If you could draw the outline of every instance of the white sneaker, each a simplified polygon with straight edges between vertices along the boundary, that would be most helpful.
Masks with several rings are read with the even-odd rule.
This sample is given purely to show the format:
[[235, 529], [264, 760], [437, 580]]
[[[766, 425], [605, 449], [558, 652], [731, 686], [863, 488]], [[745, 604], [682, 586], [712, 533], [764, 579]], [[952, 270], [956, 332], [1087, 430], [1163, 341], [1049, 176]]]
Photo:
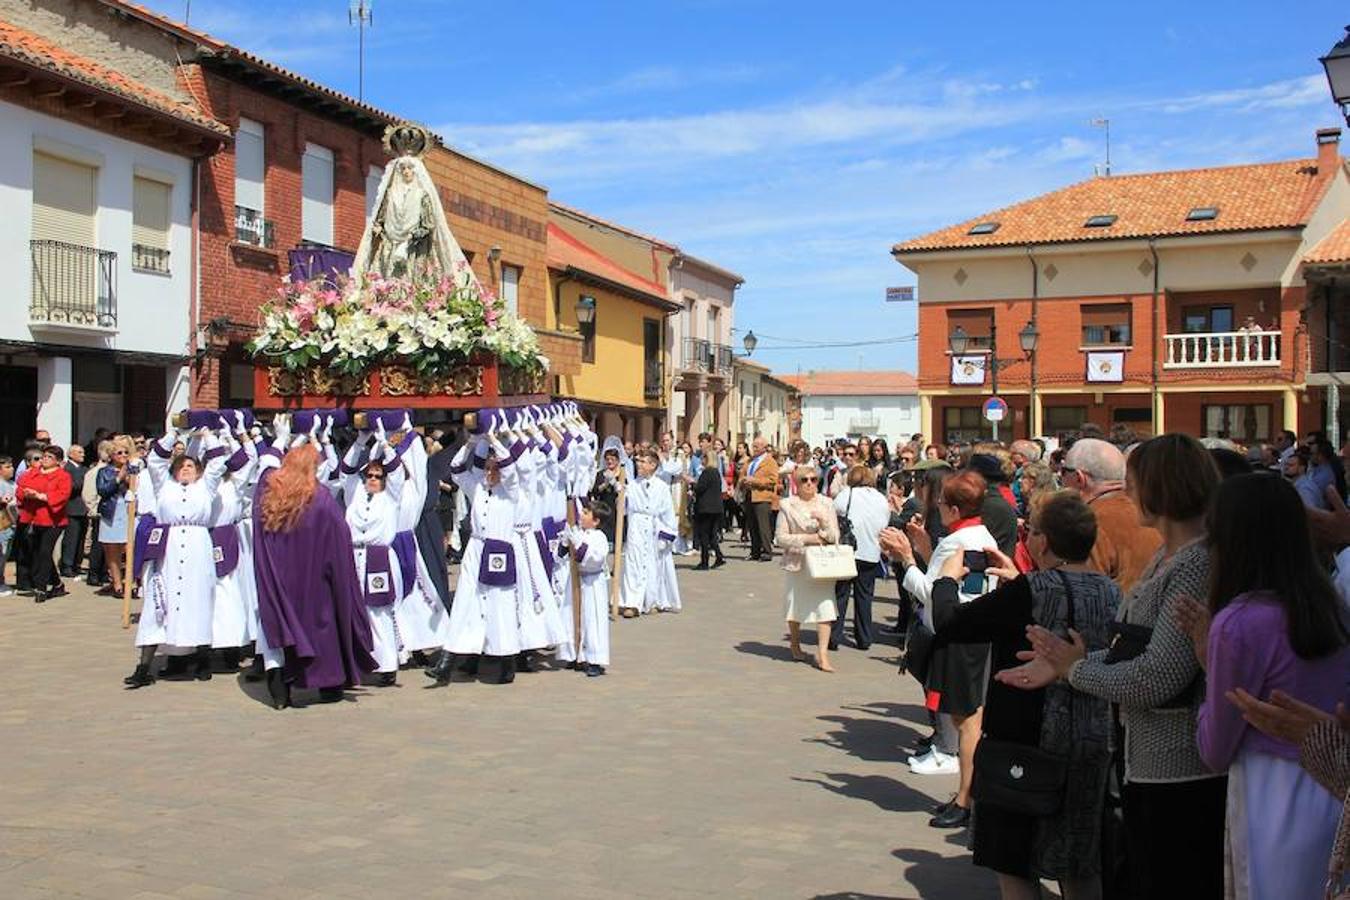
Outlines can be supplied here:
[[949, 755], [933, 749], [927, 758], [918, 760], [910, 766], [912, 774], [924, 775], [957, 774], [959, 770], [959, 762], [956, 755]]
[[15, 593], [14, 589], [8, 586], [0, 585], [0, 597], [6, 597], [11, 596]]
[[908, 756], [907, 761], [910, 766], [913, 766], [923, 760], [928, 760], [932, 755], [934, 751], [931, 745], [930, 745], [929, 749], [923, 753], [917, 756]]

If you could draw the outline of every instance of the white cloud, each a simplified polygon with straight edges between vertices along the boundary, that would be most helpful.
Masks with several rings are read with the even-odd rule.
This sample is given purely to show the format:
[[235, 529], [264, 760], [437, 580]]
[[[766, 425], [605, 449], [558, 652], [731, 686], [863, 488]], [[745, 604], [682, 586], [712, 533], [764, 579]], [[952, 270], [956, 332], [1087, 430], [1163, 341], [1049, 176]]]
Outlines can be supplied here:
[[1260, 86], [1206, 92], [1176, 99], [1160, 101], [1156, 104], [1163, 112], [1175, 114], [1207, 109], [1227, 108], [1244, 112], [1287, 109], [1328, 102], [1326, 81], [1323, 76], [1311, 75], [1302, 77], [1287, 79]]
[[563, 98], [574, 102], [593, 101], [599, 99], [660, 92], [669, 92], [713, 85], [743, 84], [755, 81], [761, 74], [761, 69], [745, 64], [724, 65], [650, 66], [628, 72], [610, 81], [579, 88]]

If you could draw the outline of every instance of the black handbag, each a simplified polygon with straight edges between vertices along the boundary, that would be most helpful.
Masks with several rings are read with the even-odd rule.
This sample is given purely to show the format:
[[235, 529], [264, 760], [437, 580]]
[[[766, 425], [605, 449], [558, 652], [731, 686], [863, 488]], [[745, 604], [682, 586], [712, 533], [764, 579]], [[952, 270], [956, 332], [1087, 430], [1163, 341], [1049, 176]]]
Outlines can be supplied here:
[[[977, 802], [1028, 816], [1043, 817], [1056, 814], [1063, 805], [1069, 762], [1068, 756], [1044, 750], [1038, 746], [985, 737], [978, 743], [974, 756], [974, 775], [971, 793]], [[1067, 619], [1069, 628], [1074, 629], [1074, 595], [1068, 578], [1060, 570], [1059, 575], [1067, 596]], [[1070, 723], [1072, 718], [1073, 703], [1070, 699]]]
[[[1110, 636], [1110, 641], [1104, 661], [1108, 665], [1129, 660], [1139, 656], [1145, 651], [1153, 635], [1153, 627], [1121, 622], [1112, 622], [1108, 625]], [[1191, 682], [1173, 697], [1157, 706], [1161, 709], [1191, 708], [1203, 687], [1203, 674], [1198, 672]]]
[[849, 488], [849, 497], [844, 515], [838, 518], [838, 523], [839, 537], [838, 544], [850, 546], [856, 550], [857, 546], [857, 539], [848, 516], [849, 510], [851, 510], [852, 493], [853, 489]]

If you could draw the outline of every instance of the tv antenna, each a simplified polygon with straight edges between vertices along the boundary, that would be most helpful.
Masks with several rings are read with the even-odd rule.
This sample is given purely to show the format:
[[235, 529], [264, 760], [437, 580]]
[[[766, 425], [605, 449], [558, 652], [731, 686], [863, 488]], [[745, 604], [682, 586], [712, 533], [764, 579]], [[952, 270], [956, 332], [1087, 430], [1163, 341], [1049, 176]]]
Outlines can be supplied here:
[[1108, 177], [1111, 175], [1110, 140], [1110, 118], [1100, 117], [1090, 120], [1089, 124], [1093, 127], [1104, 129], [1105, 137], [1105, 162], [1104, 166], [1094, 166], [1096, 174]]
[[373, 27], [373, 0], [349, 0], [349, 25], [353, 24], [358, 27], [359, 35], [358, 68], [358, 100], [363, 100], [364, 76], [364, 32], [367, 27]]

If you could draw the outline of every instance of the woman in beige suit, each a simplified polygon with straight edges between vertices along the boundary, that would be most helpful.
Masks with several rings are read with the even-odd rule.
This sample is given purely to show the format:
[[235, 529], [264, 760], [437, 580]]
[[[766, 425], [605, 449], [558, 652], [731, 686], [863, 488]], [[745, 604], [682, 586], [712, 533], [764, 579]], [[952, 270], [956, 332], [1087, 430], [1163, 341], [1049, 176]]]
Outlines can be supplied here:
[[796, 494], [782, 499], [775, 534], [775, 544], [783, 550], [782, 564], [785, 574], [786, 614], [792, 655], [797, 660], [806, 659], [799, 642], [801, 624], [815, 624], [817, 628], [817, 666], [824, 672], [834, 672], [827, 656], [831, 626], [837, 616], [834, 598], [834, 582], [812, 580], [805, 568], [805, 547], [837, 543], [839, 536], [837, 517], [832, 502], [818, 492], [818, 471], [811, 466], [803, 465], [793, 469], [790, 476], [795, 480]]

